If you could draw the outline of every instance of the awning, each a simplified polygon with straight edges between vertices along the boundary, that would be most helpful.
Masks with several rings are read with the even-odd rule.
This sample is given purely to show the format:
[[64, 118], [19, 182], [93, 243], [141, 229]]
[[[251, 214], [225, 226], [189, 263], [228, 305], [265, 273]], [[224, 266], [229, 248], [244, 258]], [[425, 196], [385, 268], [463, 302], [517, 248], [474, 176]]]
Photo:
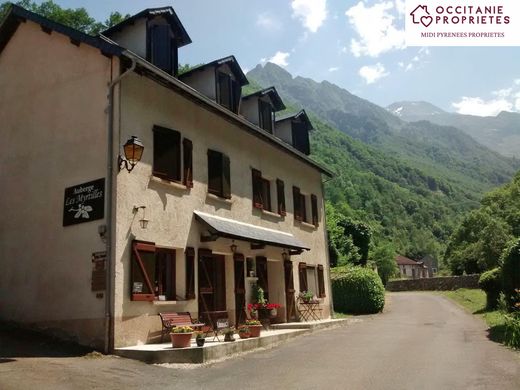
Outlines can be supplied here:
[[309, 250], [310, 248], [291, 234], [277, 230], [265, 228], [205, 213], [198, 211], [194, 211], [196, 219], [207, 227], [211, 235], [221, 237], [246, 241], [257, 244], [262, 244], [285, 248], [292, 250]]

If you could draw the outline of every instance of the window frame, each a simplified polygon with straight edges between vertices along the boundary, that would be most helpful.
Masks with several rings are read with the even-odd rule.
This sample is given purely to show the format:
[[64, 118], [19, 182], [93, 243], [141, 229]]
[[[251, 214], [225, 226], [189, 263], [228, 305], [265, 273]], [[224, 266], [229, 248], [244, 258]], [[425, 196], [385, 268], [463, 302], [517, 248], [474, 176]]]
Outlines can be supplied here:
[[[154, 125], [153, 130], [153, 154], [152, 175], [170, 181], [180, 183], [182, 174], [181, 159], [181, 133], [178, 131], [160, 126]], [[163, 151], [163, 155], [158, 155], [160, 150]], [[159, 161], [161, 160], [169, 160], [167, 161]]]
[[[223, 71], [215, 67], [215, 82], [216, 94], [215, 94], [217, 103], [231, 111], [235, 113], [238, 113], [239, 104], [240, 100], [241, 88], [238, 82], [232, 74]], [[221, 87], [225, 82], [226, 86], [229, 93], [229, 101], [225, 102], [223, 100]]]
[[279, 179], [276, 179], [277, 195], [277, 203], [278, 207], [277, 211], [280, 216], [286, 216], [286, 211], [285, 192], [285, 188], [283, 180]]
[[[176, 281], [177, 277], [176, 268], [177, 263], [176, 256], [176, 250], [173, 248], [156, 247], [155, 243], [143, 241], [133, 240], [131, 246], [131, 254], [130, 259], [131, 263], [130, 280], [130, 297], [132, 301], [154, 301], [159, 300], [159, 295], [166, 295], [163, 290], [170, 290], [171, 295], [166, 297], [167, 301], [176, 301], [177, 285]], [[159, 266], [158, 262], [162, 260], [158, 256], [162, 254], [170, 254], [171, 260], [170, 269], [172, 273], [170, 277], [171, 282], [170, 286], [163, 286], [163, 280], [154, 280], [160, 278], [157, 274]], [[141, 257], [142, 253], [152, 253], [154, 257], [154, 272], [153, 279], [148, 273]], [[134, 292], [135, 283], [143, 283], [149, 292]], [[141, 274], [142, 282], [134, 279], [136, 270]]]
[[[259, 123], [259, 127], [260, 127], [271, 134], [273, 134], [274, 112], [272, 104], [261, 99], [258, 99], [258, 107]], [[267, 117], [269, 117], [269, 122], [266, 121]]]
[[271, 190], [271, 181], [263, 177], [261, 178], [261, 182], [262, 188], [261, 186], [262, 202], [262, 209], [270, 212], [272, 211]]

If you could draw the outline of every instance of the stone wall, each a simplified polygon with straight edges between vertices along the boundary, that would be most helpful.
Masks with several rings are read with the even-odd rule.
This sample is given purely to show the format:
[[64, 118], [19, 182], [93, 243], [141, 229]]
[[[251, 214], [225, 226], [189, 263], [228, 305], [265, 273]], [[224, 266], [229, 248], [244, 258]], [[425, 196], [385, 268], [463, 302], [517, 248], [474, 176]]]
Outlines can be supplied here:
[[432, 278], [397, 280], [388, 282], [386, 288], [389, 291], [409, 291], [420, 290], [424, 291], [433, 290], [455, 290], [461, 288], [478, 288], [478, 282], [480, 275], [467, 275], [463, 276], [437, 277]]

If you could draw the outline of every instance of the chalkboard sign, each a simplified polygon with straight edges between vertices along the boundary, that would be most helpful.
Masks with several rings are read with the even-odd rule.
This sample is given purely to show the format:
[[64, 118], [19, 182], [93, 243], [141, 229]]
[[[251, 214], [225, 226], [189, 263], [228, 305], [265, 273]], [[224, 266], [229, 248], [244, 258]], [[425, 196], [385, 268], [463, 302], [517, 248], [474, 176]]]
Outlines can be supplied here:
[[71, 187], [65, 188], [63, 216], [63, 226], [68, 226], [101, 219], [104, 218], [105, 178], [95, 180]]

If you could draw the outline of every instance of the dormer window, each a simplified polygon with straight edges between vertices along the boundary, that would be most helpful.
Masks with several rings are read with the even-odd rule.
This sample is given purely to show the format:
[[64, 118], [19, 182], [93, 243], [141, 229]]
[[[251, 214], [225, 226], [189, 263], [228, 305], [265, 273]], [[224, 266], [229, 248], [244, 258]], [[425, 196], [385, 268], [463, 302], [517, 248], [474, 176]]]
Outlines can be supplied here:
[[313, 127], [309, 119], [304, 110], [301, 110], [300, 112], [276, 119], [274, 135], [275, 135], [301, 152], [306, 155], [310, 155], [310, 149], [309, 134]]
[[217, 70], [217, 102], [223, 106], [227, 108], [233, 112], [237, 113], [238, 109], [238, 103], [240, 99], [240, 88], [238, 84], [231, 75]]
[[178, 71], [178, 49], [170, 27], [168, 24], [153, 24], [150, 22], [148, 27], [147, 40], [147, 60], [162, 70], [170, 74], [177, 75]]
[[271, 104], [262, 100], [259, 100], [259, 126], [270, 133], [274, 132], [273, 131], [274, 112]]
[[285, 109], [285, 106], [274, 87], [270, 87], [265, 89], [255, 92], [242, 98], [241, 109], [240, 108], [241, 113], [246, 119], [272, 134], [274, 129], [275, 112]]

